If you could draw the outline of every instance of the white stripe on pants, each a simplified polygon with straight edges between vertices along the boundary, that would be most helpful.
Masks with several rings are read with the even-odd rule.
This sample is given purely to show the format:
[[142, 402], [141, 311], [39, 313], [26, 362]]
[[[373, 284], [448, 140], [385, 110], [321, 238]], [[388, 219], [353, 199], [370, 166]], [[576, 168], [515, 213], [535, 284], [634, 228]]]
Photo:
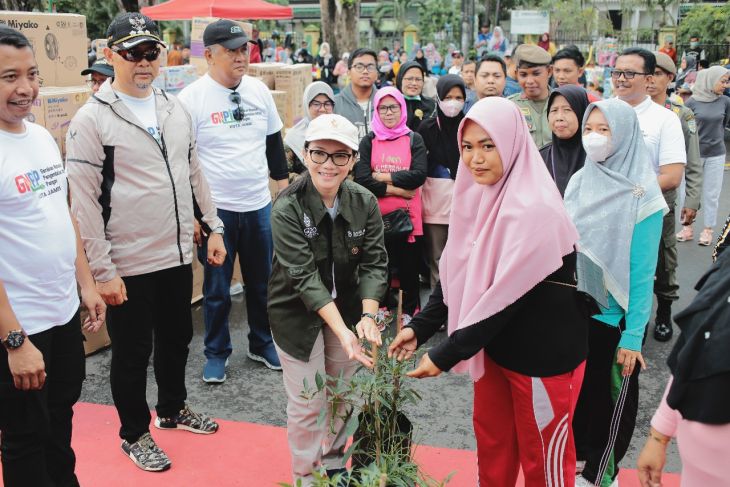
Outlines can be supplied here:
[[[700, 158], [703, 165], [702, 196], [700, 212], [703, 211], [704, 225], [705, 228], [714, 228], [717, 223], [717, 214], [719, 203], [719, 199], [723, 182], [725, 158], [727, 156], [723, 155], [704, 158]], [[685, 182], [684, 175], [680, 189], [680, 200], [678, 208], [684, 207], [685, 191]]]
[[276, 346], [282, 367], [284, 384], [288, 399], [287, 408], [287, 433], [292, 462], [292, 472], [295, 486], [298, 479], [302, 479], [302, 486], [313, 485], [312, 472], [322, 465], [327, 469], [335, 469], [344, 467], [343, 459], [347, 437], [342, 434], [343, 424], [338, 418], [334, 423], [335, 434], [330, 433], [330, 413], [323, 424], [319, 425], [317, 420], [320, 412], [327, 402], [324, 393], [319, 394], [310, 400], [300, 397], [304, 388], [303, 384], [305, 377], [310, 387], [315, 387], [315, 374], [337, 376], [342, 372], [345, 378], [351, 378], [358, 366], [356, 361], [349, 360], [338, 339], [328, 326], [324, 325], [316, 340], [308, 362], [298, 360]]

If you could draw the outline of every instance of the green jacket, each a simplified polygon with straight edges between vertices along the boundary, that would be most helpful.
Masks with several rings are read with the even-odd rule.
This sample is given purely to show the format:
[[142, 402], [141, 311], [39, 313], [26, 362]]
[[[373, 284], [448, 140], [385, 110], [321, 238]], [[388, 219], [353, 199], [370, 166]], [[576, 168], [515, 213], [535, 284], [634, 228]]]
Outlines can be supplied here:
[[[387, 256], [383, 239], [383, 224], [376, 198], [368, 190], [347, 179], [340, 186], [338, 212], [334, 221], [329, 217], [320, 195], [312, 183], [310, 176], [306, 174], [298, 179], [278, 196], [273, 206], [271, 220], [274, 249], [273, 265], [268, 290], [268, 312], [273, 338], [281, 349], [296, 359], [308, 362], [315, 341], [324, 324], [317, 311], [334, 300], [347, 326], [354, 327], [360, 319], [363, 299], [382, 300], [387, 290]], [[332, 299], [333, 273], [338, 297]]]
[[687, 159], [687, 163], [685, 167], [685, 177], [686, 185], [684, 207], [696, 210], [700, 210], [700, 204], [702, 192], [703, 170], [703, 166], [700, 157], [699, 142], [699, 138], [697, 130], [697, 125], [694, 114], [690, 108], [667, 99], [664, 106], [676, 113], [680, 120], [684, 136]]
[[507, 98], [517, 104], [526, 121], [531, 135], [538, 149], [552, 141], [552, 133], [547, 120], [547, 106], [548, 98], [544, 102], [543, 108], [541, 113], [537, 111], [535, 105], [522, 93], [517, 93]]

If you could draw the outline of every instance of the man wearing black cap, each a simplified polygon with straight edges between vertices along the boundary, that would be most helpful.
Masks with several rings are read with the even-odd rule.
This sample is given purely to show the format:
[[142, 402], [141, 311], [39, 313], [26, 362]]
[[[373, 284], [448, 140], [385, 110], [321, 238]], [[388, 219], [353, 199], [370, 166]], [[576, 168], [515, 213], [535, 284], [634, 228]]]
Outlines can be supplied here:
[[92, 89], [93, 93], [97, 93], [102, 84], [109, 78], [114, 76], [114, 69], [105, 58], [103, 58], [94, 62], [91, 67], [84, 69], [80, 74], [84, 76], [90, 75], [86, 82], [88, 86]]
[[182, 91], [179, 96], [191, 115], [196, 132], [198, 152], [219, 216], [226, 226], [224, 238], [228, 256], [222, 267], [216, 268], [204, 262], [208, 243], [205, 234], [195, 233], [199, 248], [199, 257], [206, 267], [204, 280], [205, 354], [207, 359], [202, 378], [209, 383], [222, 383], [226, 378], [225, 365], [232, 352], [229, 324], [229, 315], [231, 307], [230, 286], [235, 259], [238, 254], [244, 279], [249, 330], [247, 356], [273, 370], [282, 370], [272, 339], [267, 312], [267, 290], [273, 254], [273, 247], [270, 220], [272, 202], [269, 187], [269, 176], [277, 181], [279, 191], [288, 185], [288, 170], [281, 136], [282, 124], [272, 97], [265, 83], [245, 75], [248, 65], [248, 39], [238, 22], [222, 19], [208, 25], [204, 32], [205, 55], [209, 68], [207, 73]]
[[191, 410], [186, 404], [185, 368], [193, 332], [190, 304], [192, 291], [193, 226], [194, 214], [199, 215], [209, 236], [207, 262], [220, 266], [226, 256], [222, 238], [223, 224], [218, 217], [199, 163], [191, 119], [178, 99], [151, 86], [158, 73], [160, 48], [164, 47], [155, 22], [139, 13], [124, 13], [115, 17], [107, 32], [108, 46], [103, 53], [115, 71], [112, 83], [104, 83], [99, 90], [74, 116], [67, 134], [67, 165], [72, 197], [72, 210], [79, 223], [81, 234], [99, 292], [109, 306], [110, 322], [109, 331], [112, 341], [111, 384], [113, 399], [121, 421], [122, 450], [141, 470], [160, 471], [170, 468], [170, 460], [156, 444], [148, 431], [151, 417], [146, 398], [147, 368], [152, 351], [158, 394], [156, 427], [160, 429], [179, 429], [201, 434], [213, 434], [219, 427], [214, 421]]

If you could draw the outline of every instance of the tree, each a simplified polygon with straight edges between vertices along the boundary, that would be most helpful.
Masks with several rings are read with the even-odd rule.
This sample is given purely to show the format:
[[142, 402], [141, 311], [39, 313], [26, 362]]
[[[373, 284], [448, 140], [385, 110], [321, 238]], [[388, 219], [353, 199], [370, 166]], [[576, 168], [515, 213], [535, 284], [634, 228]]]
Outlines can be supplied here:
[[[419, 35], [421, 39], [427, 39], [434, 40], [437, 33], [444, 32], [446, 25], [462, 27], [462, 20], [460, 4], [457, 2], [438, 0], [426, 0], [419, 12]], [[461, 28], [456, 30], [448, 41], [451, 42], [451, 39], [459, 39], [461, 36]], [[436, 46], [440, 48], [444, 46]]]
[[388, 0], [379, 3], [374, 12], [374, 21], [376, 25], [380, 25], [384, 19], [392, 19], [396, 24], [396, 30], [398, 34], [402, 34], [408, 24], [407, 13], [410, 8], [415, 7], [423, 7], [423, 0]]
[[42, 7], [42, 3], [41, 0], [0, 0], [0, 10], [21, 11], [31, 11], [35, 9], [39, 11]]
[[56, 8], [57, 12], [73, 13], [78, 13], [86, 16], [88, 37], [91, 39], [106, 38], [106, 31], [111, 21], [119, 11], [116, 0], [59, 0], [56, 4]]
[[726, 3], [721, 6], [716, 6], [703, 4], [693, 6], [679, 24], [679, 35], [681, 43], [688, 43], [691, 36], [698, 35], [706, 41], [718, 43], [725, 43], [730, 35], [730, 7], [730, 3]]
[[339, 58], [342, 52], [351, 52], [358, 47], [359, 41], [359, 28], [358, 28], [360, 9], [360, 0], [320, 0], [322, 35], [323, 41], [330, 43], [332, 54]]

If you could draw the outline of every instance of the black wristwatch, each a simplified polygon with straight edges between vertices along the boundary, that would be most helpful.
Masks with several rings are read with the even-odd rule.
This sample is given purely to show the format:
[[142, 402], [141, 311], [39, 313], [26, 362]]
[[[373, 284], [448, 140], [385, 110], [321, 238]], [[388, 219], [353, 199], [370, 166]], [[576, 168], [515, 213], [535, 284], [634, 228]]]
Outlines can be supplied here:
[[26, 336], [23, 330], [19, 329], [20, 330], [13, 330], [9, 332], [5, 339], [1, 340], [2, 345], [9, 351], [18, 349], [23, 345], [25, 340]]
[[371, 313], [362, 313], [361, 316], [361, 318], [369, 318], [376, 322], [377, 323], [377, 316]]

